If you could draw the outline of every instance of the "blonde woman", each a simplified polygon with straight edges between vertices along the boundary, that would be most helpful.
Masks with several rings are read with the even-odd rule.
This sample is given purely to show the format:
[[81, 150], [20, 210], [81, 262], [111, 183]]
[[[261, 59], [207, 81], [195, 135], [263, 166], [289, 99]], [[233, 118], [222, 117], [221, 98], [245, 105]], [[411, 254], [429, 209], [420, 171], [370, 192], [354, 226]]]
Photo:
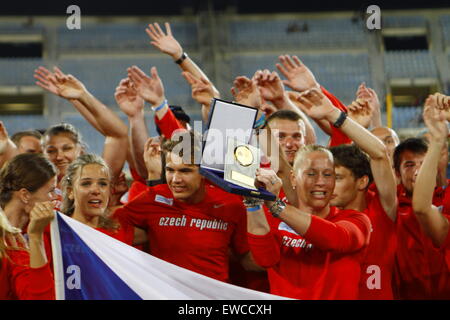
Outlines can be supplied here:
[[107, 207], [111, 197], [111, 180], [110, 171], [104, 160], [99, 156], [91, 154], [86, 154], [79, 157], [70, 164], [62, 181], [63, 195], [63, 199], [62, 212], [70, 216], [74, 219], [98, 230], [128, 244], [132, 244], [134, 228], [110, 215]]

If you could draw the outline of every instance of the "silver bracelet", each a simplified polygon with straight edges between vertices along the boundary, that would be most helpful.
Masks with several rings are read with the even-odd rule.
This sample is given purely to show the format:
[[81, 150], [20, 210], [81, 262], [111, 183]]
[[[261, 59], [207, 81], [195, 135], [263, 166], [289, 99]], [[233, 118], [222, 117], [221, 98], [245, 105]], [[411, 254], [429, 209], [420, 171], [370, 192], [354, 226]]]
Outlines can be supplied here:
[[269, 208], [270, 213], [271, 212], [273, 217], [279, 218], [280, 213], [286, 208], [286, 203], [284, 203], [281, 199], [277, 199], [273, 205]]
[[243, 201], [244, 206], [247, 207], [254, 207], [259, 205], [263, 205], [264, 204], [264, 200], [263, 199], [255, 198], [244, 198]]

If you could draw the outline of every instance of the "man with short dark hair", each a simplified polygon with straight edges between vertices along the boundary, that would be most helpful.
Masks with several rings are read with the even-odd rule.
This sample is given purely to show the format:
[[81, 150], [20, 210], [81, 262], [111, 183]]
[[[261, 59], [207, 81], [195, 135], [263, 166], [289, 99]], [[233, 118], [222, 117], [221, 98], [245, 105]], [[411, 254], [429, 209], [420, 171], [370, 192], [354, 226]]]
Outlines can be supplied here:
[[305, 125], [299, 114], [290, 110], [279, 110], [274, 113], [265, 121], [272, 131], [276, 130], [278, 141], [290, 165], [294, 163], [295, 156], [299, 148], [305, 145]]
[[[165, 171], [167, 183], [150, 187], [115, 213], [122, 215], [132, 224], [147, 231], [149, 243], [149, 253], [159, 258], [190, 270], [225, 282], [229, 281], [229, 249], [233, 251], [242, 258], [243, 264], [251, 261], [246, 235], [246, 222], [245, 209], [239, 196], [228, 193], [210, 184], [199, 172], [199, 165], [192, 160], [199, 159], [195, 153], [201, 152], [201, 142], [193, 139], [193, 134], [187, 131], [174, 135], [171, 141], [167, 141], [163, 147], [166, 162]], [[176, 147], [183, 142], [183, 155], [179, 153]], [[182, 142], [178, 142], [179, 136], [183, 138]], [[155, 154], [156, 160], [160, 156]], [[190, 149], [190, 153], [184, 153]]]
[[[395, 265], [395, 294], [397, 299], [449, 299], [446, 295], [448, 288], [442, 288], [442, 277], [449, 273], [444, 252], [435, 249], [432, 242], [422, 230], [413, 211], [412, 204], [412, 199], [416, 178], [424, 160], [428, 147], [424, 140], [419, 138], [409, 138], [398, 145], [394, 153], [394, 167], [397, 175], [402, 183], [398, 186], [397, 195], [399, 201], [397, 230], [398, 244]], [[433, 205], [438, 206], [442, 204], [441, 194], [435, 192], [433, 198]]]
[[393, 271], [396, 243], [395, 223], [396, 219], [396, 200], [395, 195], [396, 183], [387, 152], [380, 158], [370, 158], [355, 145], [342, 145], [331, 148], [335, 161], [336, 185], [331, 204], [342, 209], [354, 209], [365, 213], [370, 219], [372, 225], [371, 238], [361, 265], [361, 278], [359, 284], [359, 300], [389, 300], [393, 299], [391, 280]]

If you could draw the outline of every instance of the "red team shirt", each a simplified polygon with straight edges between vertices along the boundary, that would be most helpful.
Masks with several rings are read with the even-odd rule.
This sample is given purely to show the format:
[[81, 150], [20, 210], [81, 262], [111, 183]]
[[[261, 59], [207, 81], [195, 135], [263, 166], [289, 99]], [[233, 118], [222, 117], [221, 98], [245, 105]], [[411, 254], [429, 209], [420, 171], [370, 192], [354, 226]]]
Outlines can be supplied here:
[[155, 123], [159, 128], [162, 134], [168, 139], [170, 139], [173, 133], [178, 129], [182, 129], [186, 130], [183, 127], [176, 118], [172, 111], [169, 108], [164, 116], [160, 119], [155, 115], [154, 119]]
[[[447, 186], [445, 189], [442, 204], [442, 212], [444, 216], [449, 222], [450, 225], [450, 188], [448, 187], [449, 183], [447, 181]], [[446, 238], [442, 244], [440, 248], [440, 249], [445, 250], [446, 260], [448, 268], [450, 269], [450, 230], [449, 230]]]
[[396, 228], [395, 222], [389, 218], [381, 204], [378, 191], [373, 183], [366, 193], [366, 199], [367, 207], [364, 213], [369, 217], [372, 227], [369, 244], [367, 248], [365, 256], [361, 265], [361, 277], [359, 285], [359, 300], [393, 300], [392, 281], [392, 277], [394, 265], [395, 255], [397, 245]]
[[228, 281], [229, 277], [228, 272], [229, 252], [230, 246], [239, 256], [249, 251], [246, 235], [246, 212], [240, 197], [226, 192], [206, 182], [206, 192], [205, 199], [200, 203], [193, 205], [181, 202], [175, 199], [167, 184], [152, 187], [122, 208], [118, 209], [115, 214], [124, 217], [131, 224], [147, 230], [149, 243], [149, 253], [156, 257], [190, 270], [222, 281]]
[[6, 250], [9, 258], [5, 257], [0, 260], [0, 300], [55, 300], [54, 282], [52, 273], [50, 268], [49, 263], [39, 268], [29, 268], [29, 252], [22, 250]]
[[262, 236], [248, 234], [250, 248], [257, 263], [262, 266], [268, 268], [268, 273], [271, 293], [283, 296], [299, 299], [356, 299], [358, 295], [358, 285], [360, 277], [361, 261], [364, 255], [364, 247], [368, 244], [370, 235], [370, 221], [365, 214], [352, 210], [340, 210], [331, 206], [329, 215], [324, 219], [312, 215], [311, 224], [304, 237], [300, 236], [285, 223], [266, 214], [272, 231]]
[[[442, 212], [449, 222], [450, 224], [450, 189], [448, 186], [445, 190], [445, 192], [444, 197], [442, 205], [443, 205]], [[449, 231], [446, 238], [441, 246], [442, 248], [447, 250], [447, 256], [450, 257], [450, 231]], [[447, 261], [448, 263], [450, 269], [450, 260]]]
[[[397, 226], [398, 247], [396, 256], [395, 267], [395, 282], [396, 288], [394, 291], [397, 299], [450, 299], [450, 274], [448, 262], [446, 261], [445, 250], [439, 248], [435, 248], [430, 238], [425, 235], [413, 212], [412, 207], [411, 198], [408, 198], [402, 185], [399, 185], [397, 194], [399, 202], [397, 217], [398, 221]], [[442, 203], [442, 195], [435, 193], [433, 204], [439, 207]]]

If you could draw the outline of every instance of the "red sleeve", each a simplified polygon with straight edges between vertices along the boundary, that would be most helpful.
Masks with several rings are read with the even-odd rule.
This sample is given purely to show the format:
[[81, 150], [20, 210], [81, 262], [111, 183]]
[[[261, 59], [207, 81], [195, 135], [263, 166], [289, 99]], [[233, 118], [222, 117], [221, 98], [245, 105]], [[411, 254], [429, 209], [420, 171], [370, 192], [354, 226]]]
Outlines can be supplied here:
[[155, 123], [160, 129], [162, 134], [168, 139], [170, 139], [173, 133], [178, 129], [184, 129], [175, 117], [173, 113], [169, 108], [165, 115], [164, 115], [162, 119], [158, 119], [158, 118], [155, 114], [154, 121], [155, 119]]
[[[330, 123], [331, 133], [331, 137], [329, 143], [329, 147], [337, 146], [343, 144], [351, 144], [352, 140], [345, 135], [340, 129], [334, 127], [332, 123]], [[327, 98], [331, 101], [334, 106], [342, 111], [347, 112], [349, 112], [348, 111], [345, 105], [340, 102], [337, 98], [325, 89], [326, 88], [321, 87], [321, 90]]]
[[265, 268], [273, 267], [275, 265], [280, 261], [280, 247], [273, 233], [270, 232], [265, 235], [254, 235], [250, 233], [247, 233], [248, 241], [250, 248], [251, 252], [256, 263], [262, 267]]
[[147, 191], [142, 192], [139, 196], [134, 199], [130, 201], [124, 206], [117, 209], [114, 213], [114, 217], [121, 220], [123, 224], [128, 224], [134, 226], [145, 229], [147, 226], [147, 214], [151, 211], [152, 207], [151, 202], [153, 192], [148, 187]]
[[138, 173], [135, 169], [130, 167], [130, 173], [134, 181], [136, 181], [140, 182], [144, 184], [146, 184], [146, 180], [138, 174]]
[[329, 221], [314, 215], [311, 216], [311, 224], [304, 236], [307, 240], [311, 241], [314, 245], [323, 250], [343, 252], [353, 252], [359, 250], [369, 243], [371, 224], [369, 218], [365, 215], [355, 211], [355, 212], [338, 221], [334, 222]]
[[148, 189], [148, 187], [146, 184], [136, 180], [131, 184], [129, 191], [128, 192], [128, 202], [131, 201], [140, 195], [140, 194]]
[[28, 252], [19, 250], [9, 250], [8, 253], [12, 261], [12, 275], [11, 275], [17, 297], [21, 300], [55, 300], [55, 296], [54, 279], [50, 267], [48, 263], [39, 268], [29, 268], [29, 256]]

